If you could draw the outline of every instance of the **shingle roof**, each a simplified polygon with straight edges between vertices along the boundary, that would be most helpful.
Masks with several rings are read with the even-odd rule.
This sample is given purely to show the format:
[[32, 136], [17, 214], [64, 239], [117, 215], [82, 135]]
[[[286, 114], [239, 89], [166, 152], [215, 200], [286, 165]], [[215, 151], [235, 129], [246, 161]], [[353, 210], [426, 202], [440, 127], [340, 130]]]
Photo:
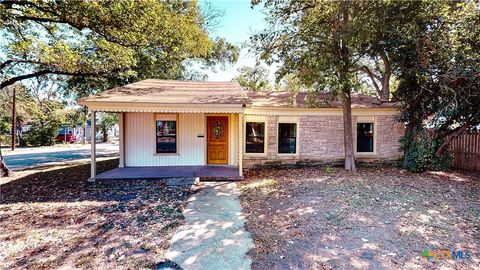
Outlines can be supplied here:
[[[314, 106], [309, 102], [309, 98], [315, 97], [310, 94], [305, 92], [296, 93], [290, 92], [260, 92], [246, 91], [236, 82], [216, 82], [149, 79], [115, 88], [87, 97], [79, 99], [78, 103], [82, 105], [88, 103], [90, 104], [98, 102], [117, 103], [128, 103], [132, 104], [139, 103], [166, 104], [182, 104], [186, 105], [191, 104], [248, 104], [254, 107], [307, 108], [337, 108], [342, 106], [341, 100], [330, 100], [331, 94], [318, 93]], [[380, 102], [376, 97], [360, 94], [352, 94], [352, 108], [392, 108], [399, 107], [399, 103], [387, 102]]]
[[77, 100], [80, 104], [84, 101], [89, 102], [150, 103], [169, 104], [243, 104], [248, 101], [247, 92], [236, 82], [215, 82], [193, 81], [183, 81], [149, 79], [115, 88], [84, 98]]
[[[315, 102], [310, 102], [315, 96], [314, 94], [310, 94], [306, 92], [292, 93], [294, 92], [258, 92], [248, 91], [248, 97], [250, 98], [252, 107], [273, 107], [296, 108], [335, 108], [342, 107], [342, 102], [339, 100], [331, 100], [331, 95], [324, 93], [318, 93]], [[395, 102], [381, 102], [375, 97], [367, 95], [355, 93], [352, 93], [352, 108], [394, 108], [399, 107], [399, 103]]]

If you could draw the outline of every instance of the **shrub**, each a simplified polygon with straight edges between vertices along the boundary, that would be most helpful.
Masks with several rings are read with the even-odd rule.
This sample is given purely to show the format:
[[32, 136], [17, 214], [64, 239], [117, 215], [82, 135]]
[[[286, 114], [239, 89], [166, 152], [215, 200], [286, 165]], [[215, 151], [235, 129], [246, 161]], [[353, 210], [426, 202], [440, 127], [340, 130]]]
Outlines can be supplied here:
[[60, 127], [57, 123], [49, 123], [44, 125], [38, 124], [40, 123], [35, 123], [25, 137], [27, 144], [34, 146], [39, 146], [46, 145], [46, 146], [55, 144], [55, 138], [58, 134]]
[[0, 134], [0, 145], [10, 145], [11, 143], [11, 135], [9, 134]]
[[422, 172], [426, 170], [443, 170], [448, 168], [452, 160], [451, 155], [446, 151], [440, 155], [436, 155], [435, 153], [442, 141], [437, 138], [430, 136], [427, 131], [423, 130], [419, 132], [414, 141], [412, 135], [408, 134], [401, 139], [400, 144], [401, 145], [400, 150], [405, 151], [404, 162], [404, 167], [411, 172]]

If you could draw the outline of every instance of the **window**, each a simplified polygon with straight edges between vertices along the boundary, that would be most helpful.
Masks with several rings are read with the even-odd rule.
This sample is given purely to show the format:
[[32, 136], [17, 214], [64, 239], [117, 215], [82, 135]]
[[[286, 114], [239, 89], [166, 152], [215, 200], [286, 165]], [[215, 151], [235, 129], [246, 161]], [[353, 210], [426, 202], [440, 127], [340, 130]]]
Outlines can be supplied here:
[[282, 153], [295, 154], [296, 152], [296, 124], [294, 123], [279, 123], [278, 132], [279, 139], [278, 144], [278, 153]]
[[374, 150], [374, 124], [372, 123], [357, 123], [357, 152], [373, 152]]
[[177, 153], [176, 127], [176, 121], [172, 121], [156, 120], [156, 153]]
[[246, 153], [264, 153], [265, 139], [265, 123], [259, 122], [246, 122]]

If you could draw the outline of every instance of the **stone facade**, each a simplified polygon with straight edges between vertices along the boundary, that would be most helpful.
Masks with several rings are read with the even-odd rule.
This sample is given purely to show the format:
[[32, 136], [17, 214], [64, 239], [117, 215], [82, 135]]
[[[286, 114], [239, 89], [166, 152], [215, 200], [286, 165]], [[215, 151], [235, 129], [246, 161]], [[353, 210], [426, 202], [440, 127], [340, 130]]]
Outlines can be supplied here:
[[[266, 154], [244, 155], [243, 168], [266, 167], [335, 165], [343, 165], [344, 152], [343, 115], [311, 115], [309, 116], [297, 116], [293, 117], [298, 129], [298, 144], [297, 154], [277, 154], [277, 124], [283, 121], [281, 116], [270, 116], [266, 117], [267, 140]], [[356, 123], [374, 123], [374, 153], [357, 153], [356, 156], [357, 163], [382, 163], [391, 162], [399, 159], [403, 155], [398, 150], [400, 137], [404, 135], [404, 127], [394, 119], [394, 115], [377, 115], [373, 116], [353, 116], [354, 147], [356, 148]], [[292, 122], [292, 117], [290, 117], [288, 122]]]

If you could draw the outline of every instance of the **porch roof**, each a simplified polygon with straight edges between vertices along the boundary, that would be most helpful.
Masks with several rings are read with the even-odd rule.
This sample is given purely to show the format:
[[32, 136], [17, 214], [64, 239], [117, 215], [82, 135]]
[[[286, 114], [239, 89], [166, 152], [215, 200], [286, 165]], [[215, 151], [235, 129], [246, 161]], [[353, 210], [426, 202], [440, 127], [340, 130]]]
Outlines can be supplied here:
[[130, 111], [163, 112], [241, 112], [246, 104], [250, 103], [249, 99], [245, 90], [237, 82], [215, 82], [160, 80], [155, 79], [149, 79], [115, 88], [87, 97], [78, 99], [78, 104], [86, 106], [95, 111], [111, 111], [126, 112]]

